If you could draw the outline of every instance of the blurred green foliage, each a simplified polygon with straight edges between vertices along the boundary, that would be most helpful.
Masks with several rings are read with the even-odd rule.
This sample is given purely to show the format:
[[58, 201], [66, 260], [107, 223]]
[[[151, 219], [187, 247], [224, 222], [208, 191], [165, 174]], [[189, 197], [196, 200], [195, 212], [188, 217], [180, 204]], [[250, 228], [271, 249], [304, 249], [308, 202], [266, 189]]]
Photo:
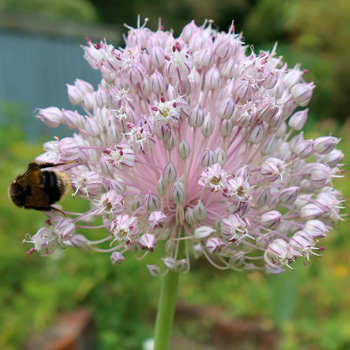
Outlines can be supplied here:
[[14, 9], [24, 11], [29, 11], [34, 12], [38, 14], [47, 15], [51, 16], [58, 17], [70, 18], [75, 20], [98, 21], [98, 16], [94, 7], [88, 0], [73, 0], [75, 1], [67, 0], [33, 0], [29, 1], [23, 0], [0, 0], [0, 9], [3, 8]]

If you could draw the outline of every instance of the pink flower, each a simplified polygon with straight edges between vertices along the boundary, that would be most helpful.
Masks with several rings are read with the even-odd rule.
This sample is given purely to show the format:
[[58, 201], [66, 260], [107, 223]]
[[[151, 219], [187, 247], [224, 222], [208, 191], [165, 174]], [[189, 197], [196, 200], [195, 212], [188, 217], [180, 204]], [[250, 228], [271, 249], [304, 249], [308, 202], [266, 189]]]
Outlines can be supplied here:
[[[277, 274], [300, 258], [310, 259], [319, 248], [315, 240], [323, 237], [341, 217], [342, 197], [332, 186], [332, 178], [339, 176], [338, 168], [344, 156], [336, 147], [338, 139], [331, 137], [305, 140], [302, 129], [307, 120], [308, 109], [296, 110], [309, 104], [315, 85], [304, 81], [304, 73], [299, 66], [288, 68], [274, 50], [254, 53], [232, 26], [228, 33], [219, 33], [212, 29], [210, 22], [198, 27], [192, 20], [177, 38], [160, 28], [154, 33], [144, 25], [129, 29], [124, 48], [117, 49], [103, 41], [93, 44], [89, 39], [85, 49], [85, 57], [92, 68], [101, 72], [101, 81], [96, 90], [87, 82], [77, 79], [73, 85], [68, 85], [68, 96], [73, 105], [80, 104], [86, 115], [53, 107], [40, 110], [38, 118], [51, 127], [61, 124], [77, 131], [72, 137], [45, 143], [43, 155], [37, 158], [42, 161], [59, 162], [78, 160], [77, 164], [67, 165], [67, 172], [76, 193], [92, 207], [84, 213], [67, 213], [67, 218], [50, 220], [52, 227], [42, 229], [29, 240], [42, 255], [50, 255], [62, 240], [68, 246], [79, 247], [80, 242], [91, 250], [109, 253], [113, 263], [118, 264], [131, 254], [141, 257], [163, 247], [165, 256], [159, 265], [148, 265], [150, 273], [155, 276], [170, 270], [186, 272], [190, 265], [190, 253], [203, 255], [211, 263], [223, 269], [232, 269], [250, 272], [263, 269]], [[104, 228], [106, 232], [99, 240], [74, 234], [78, 222], [84, 222], [84, 229]], [[190, 241], [183, 256], [178, 256], [180, 240]], [[107, 241], [111, 247], [102, 247]], [[163, 240], [166, 244], [155, 244]]]

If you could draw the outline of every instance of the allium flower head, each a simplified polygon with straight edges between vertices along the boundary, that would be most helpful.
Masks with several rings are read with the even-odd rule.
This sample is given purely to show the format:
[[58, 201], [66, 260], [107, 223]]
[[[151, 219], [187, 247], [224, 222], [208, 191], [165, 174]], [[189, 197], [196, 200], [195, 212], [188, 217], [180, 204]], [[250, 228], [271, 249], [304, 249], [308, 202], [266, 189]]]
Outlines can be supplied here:
[[[48, 142], [43, 146], [46, 152], [37, 159], [55, 162], [79, 160], [67, 170], [76, 194], [90, 202], [91, 209], [82, 214], [67, 213], [67, 218], [49, 220], [51, 227], [39, 230], [30, 240], [42, 255], [50, 255], [59, 244], [110, 253], [113, 264], [122, 263], [128, 256], [127, 251], [140, 258], [156, 249], [165, 249], [162, 263], [148, 267], [152, 275], [159, 275], [164, 270], [189, 271], [191, 250], [195, 256], [202, 255], [217, 268], [248, 271], [265, 270], [279, 272], [299, 258], [310, 259], [320, 249], [318, 242], [340, 218], [341, 194], [332, 188], [332, 178], [338, 176], [343, 154], [334, 148], [339, 140], [333, 137], [304, 140], [302, 129], [307, 120], [308, 109], [303, 109], [311, 100], [314, 84], [305, 82], [299, 66], [289, 69], [274, 50], [255, 53], [243, 42], [242, 34], [235, 34], [233, 25], [227, 33], [214, 31], [209, 21], [200, 26], [191, 21], [177, 38], [162, 29], [152, 32], [145, 25], [130, 29], [125, 39], [125, 47], [117, 49], [103, 41], [94, 44], [88, 40], [84, 48], [85, 57], [92, 69], [99, 70], [102, 78], [96, 90], [88, 83], [78, 79], [68, 87], [68, 95], [72, 105], [80, 105], [82, 112], [60, 110], [54, 107], [39, 110], [38, 119], [54, 128], [61, 123], [76, 131], [73, 137]], [[102, 228], [107, 232], [99, 241], [91, 241], [79, 233], [79, 228]], [[178, 256], [180, 241], [185, 241], [185, 255]], [[99, 218], [103, 225], [93, 225], [93, 221]]]

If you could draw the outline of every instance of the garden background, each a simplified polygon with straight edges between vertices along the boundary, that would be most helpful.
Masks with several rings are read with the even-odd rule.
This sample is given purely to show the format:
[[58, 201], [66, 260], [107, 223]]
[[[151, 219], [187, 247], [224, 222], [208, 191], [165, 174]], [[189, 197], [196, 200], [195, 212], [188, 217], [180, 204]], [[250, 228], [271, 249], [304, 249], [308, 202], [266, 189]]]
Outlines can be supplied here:
[[[85, 43], [85, 35], [96, 41], [106, 37], [109, 42], [122, 45], [123, 22], [135, 27], [137, 14], [150, 18], [149, 27], [155, 30], [160, 16], [165, 29], [173, 28], [176, 36], [192, 18], [200, 25], [206, 17], [214, 19], [215, 27], [226, 31], [234, 18], [237, 32], [243, 31], [246, 44], [252, 44], [256, 52], [261, 49], [270, 50], [278, 40], [277, 53], [283, 56], [290, 67], [300, 62], [303, 69], [309, 69], [306, 79], [316, 84], [306, 127], [307, 136], [314, 137], [331, 134], [343, 138], [338, 147], [345, 153], [345, 169], [349, 170], [348, 162], [350, 151], [350, 68], [350, 2], [346, 0], [283, 1], [279, 0], [224, 0], [217, 2], [206, 0], [130, 1], [96, 0], [32, 0], [0, 0], [0, 196], [0, 349], [13, 350], [22, 348], [31, 337], [42, 332], [54, 323], [61, 312], [85, 306], [93, 312], [97, 338], [96, 350], [116, 349], [142, 350], [142, 342], [153, 335], [153, 323], [160, 281], [149, 276], [145, 265], [152, 261], [152, 256], [142, 263], [128, 258], [121, 266], [112, 266], [107, 255], [88, 254], [68, 249], [59, 251], [47, 258], [41, 258], [38, 254], [24, 255], [29, 248], [21, 243], [26, 232], [35, 233], [42, 225], [43, 213], [21, 210], [10, 204], [6, 189], [14, 177], [25, 170], [27, 164], [42, 152], [42, 143], [56, 136], [63, 136], [64, 130], [50, 130], [33, 117], [36, 108], [56, 107], [69, 108], [65, 83], [72, 84], [75, 78], [85, 79], [97, 85], [99, 76], [85, 63], [80, 45]], [[190, 273], [180, 278], [179, 305], [183, 308], [196, 306], [196, 310], [218, 310], [225, 319], [254, 325], [252, 332], [257, 329], [274, 334], [278, 340], [277, 350], [350, 350], [350, 254], [349, 223], [341, 222], [338, 228], [322, 241], [325, 251], [322, 258], [313, 257], [310, 265], [296, 264], [297, 269], [278, 276], [266, 276], [256, 272], [249, 275], [217, 271], [201, 259], [194, 263]], [[186, 340], [188, 348], [194, 349], [195, 344], [200, 344], [201, 349], [222, 349], [215, 345], [211, 321], [201, 322], [197, 319], [186, 318], [175, 323], [174, 340]], [[233, 348], [242, 350], [263, 349], [254, 342], [254, 334], [248, 333]], [[77, 211], [86, 204], [68, 197], [62, 204], [68, 210]], [[337, 179], [337, 187], [348, 198], [350, 190], [349, 179]]]

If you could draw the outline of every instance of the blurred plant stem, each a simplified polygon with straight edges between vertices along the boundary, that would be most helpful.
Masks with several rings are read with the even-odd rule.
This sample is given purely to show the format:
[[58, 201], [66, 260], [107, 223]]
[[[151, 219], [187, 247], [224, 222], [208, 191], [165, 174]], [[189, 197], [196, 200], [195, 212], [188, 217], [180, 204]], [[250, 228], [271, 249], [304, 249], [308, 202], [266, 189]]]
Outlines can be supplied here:
[[[169, 271], [163, 278], [161, 286], [160, 295], [159, 299], [156, 319], [154, 341], [155, 339], [155, 345], [154, 350], [169, 350], [170, 337], [172, 332], [175, 310], [179, 278], [180, 274], [179, 272]], [[177, 255], [177, 260], [182, 258], [184, 254], [184, 247], [185, 245], [183, 240], [180, 240], [179, 243]], [[181, 237], [182, 237], [184, 233], [183, 227]]]
[[175, 310], [177, 292], [179, 277], [179, 273], [170, 271], [167, 275], [163, 277], [158, 307], [156, 320], [155, 333], [155, 346], [154, 350], [167, 350], [169, 347], [169, 343], [172, 329]]

